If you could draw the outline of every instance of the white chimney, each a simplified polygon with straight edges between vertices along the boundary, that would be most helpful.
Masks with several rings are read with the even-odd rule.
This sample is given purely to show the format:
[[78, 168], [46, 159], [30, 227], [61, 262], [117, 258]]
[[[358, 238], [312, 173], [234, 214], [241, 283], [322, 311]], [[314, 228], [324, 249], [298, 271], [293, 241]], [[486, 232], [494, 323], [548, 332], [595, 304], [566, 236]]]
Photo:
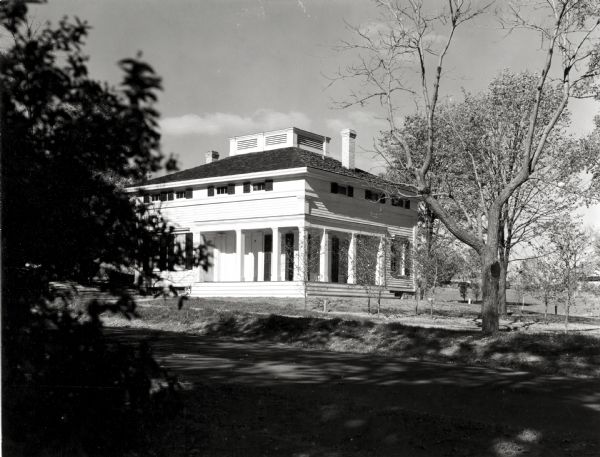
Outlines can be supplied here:
[[355, 146], [356, 132], [351, 129], [345, 129], [341, 131], [342, 147], [341, 158], [342, 166], [351, 170], [355, 169]]
[[205, 163], [208, 164], [218, 160], [219, 158], [219, 152], [215, 151], [209, 151], [205, 153]]

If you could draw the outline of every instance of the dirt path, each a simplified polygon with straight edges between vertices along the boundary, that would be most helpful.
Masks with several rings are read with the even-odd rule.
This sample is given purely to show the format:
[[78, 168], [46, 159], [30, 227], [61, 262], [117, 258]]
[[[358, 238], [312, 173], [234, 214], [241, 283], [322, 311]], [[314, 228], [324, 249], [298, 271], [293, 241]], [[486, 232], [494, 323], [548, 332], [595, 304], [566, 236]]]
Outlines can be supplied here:
[[598, 381], [533, 375], [525, 372], [412, 361], [379, 356], [294, 349], [270, 344], [206, 338], [191, 335], [134, 329], [110, 329], [112, 336], [126, 341], [149, 340], [157, 358], [192, 388], [186, 395], [185, 423], [179, 437], [173, 437], [173, 456], [178, 448], [182, 455], [262, 455], [317, 456], [373, 455], [440, 456], [529, 456], [600, 456], [600, 386]]

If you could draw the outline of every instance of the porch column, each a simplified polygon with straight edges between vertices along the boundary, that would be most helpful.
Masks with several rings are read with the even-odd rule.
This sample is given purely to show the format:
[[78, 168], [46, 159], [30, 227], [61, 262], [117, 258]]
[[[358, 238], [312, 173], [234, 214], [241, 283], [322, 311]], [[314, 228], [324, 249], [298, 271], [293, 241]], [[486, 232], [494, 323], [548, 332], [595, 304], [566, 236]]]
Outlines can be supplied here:
[[323, 229], [320, 246], [319, 277], [320, 282], [329, 282], [329, 234], [326, 229]]
[[357, 250], [357, 236], [355, 232], [352, 232], [348, 250], [348, 261], [347, 284], [356, 284], [356, 272]]
[[294, 281], [303, 281], [308, 278], [307, 251], [308, 253], [307, 244], [307, 230], [303, 227], [298, 227], [298, 251], [297, 260], [294, 271]]
[[271, 281], [279, 281], [281, 249], [281, 245], [280, 232], [278, 227], [274, 227], [272, 230], [272, 243], [271, 266]]
[[239, 281], [244, 281], [244, 254], [245, 250], [244, 235], [242, 229], [235, 229], [236, 239], [236, 246], [237, 266]]
[[376, 261], [376, 267], [375, 284], [379, 286], [385, 285], [385, 241], [384, 236], [380, 237]]

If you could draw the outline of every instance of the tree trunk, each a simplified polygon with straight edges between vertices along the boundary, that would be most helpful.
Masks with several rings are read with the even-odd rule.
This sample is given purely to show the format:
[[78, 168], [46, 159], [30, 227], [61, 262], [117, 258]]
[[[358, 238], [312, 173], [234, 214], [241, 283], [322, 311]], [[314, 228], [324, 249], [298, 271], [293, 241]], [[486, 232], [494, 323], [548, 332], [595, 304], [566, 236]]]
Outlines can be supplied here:
[[497, 332], [499, 327], [498, 314], [499, 283], [500, 273], [500, 264], [497, 258], [497, 250], [496, 243], [493, 243], [492, 247], [488, 246], [484, 248], [481, 256], [482, 266], [482, 293], [483, 297], [482, 304], [482, 330], [484, 334], [492, 334]]
[[548, 323], [547, 317], [548, 309], [548, 297], [546, 296], [544, 296], [544, 302], [545, 306], [544, 313], [544, 321], [547, 326]]
[[415, 315], [418, 315], [419, 309], [419, 298], [421, 293], [421, 289], [419, 286], [416, 291], [415, 298]]
[[506, 289], [507, 279], [508, 261], [506, 258], [502, 258], [499, 262], [500, 268], [499, 286], [498, 297], [498, 314], [503, 317], [507, 317], [507, 312]]

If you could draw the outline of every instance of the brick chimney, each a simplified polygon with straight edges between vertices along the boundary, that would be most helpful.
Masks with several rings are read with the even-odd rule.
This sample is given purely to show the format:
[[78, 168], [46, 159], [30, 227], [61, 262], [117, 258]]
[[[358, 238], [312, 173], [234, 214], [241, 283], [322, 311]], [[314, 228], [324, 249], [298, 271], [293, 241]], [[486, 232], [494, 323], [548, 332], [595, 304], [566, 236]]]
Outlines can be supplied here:
[[209, 151], [205, 153], [205, 163], [208, 164], [217, 161], [219, 158], [219, 152], [215, 151]]
[[341, 133], [342, 145], [341, 158], [342, 166], [351, 170], [355, 169], [355, 146], [356, 132], [351, 129], [345, 129], [340, 132]]

